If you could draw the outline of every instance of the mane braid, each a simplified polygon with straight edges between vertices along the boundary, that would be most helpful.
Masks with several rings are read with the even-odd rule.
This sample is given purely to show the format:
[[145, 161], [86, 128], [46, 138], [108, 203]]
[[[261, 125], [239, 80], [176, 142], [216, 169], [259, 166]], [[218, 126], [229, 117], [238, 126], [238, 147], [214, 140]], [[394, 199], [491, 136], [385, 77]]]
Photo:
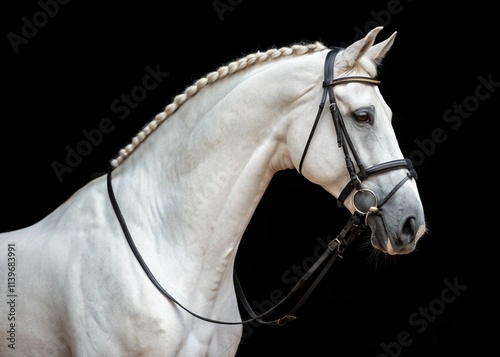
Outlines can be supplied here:
[[151, 133], [155, 131], [158, 127], [167, 117], [173, 113], [184, 103], [209, 84], [226, 77], [230, 74], [235, 73], [254, 64], [292, 55], [301, 55], [323, 50], [327, 47], [319, 42], [309, 44], [296, 44], [289, 47], [283, 47], [279, 49], [270, 49], [265, 52], [257, 52], [246, 56], [225, 66], [220, 67], [217, 71], [208, 73], [205, 77], [198, 80], [192, 85], [187, 87], [183, 93], [176, 96], [171, 104], [167, 105], [164, 110], [155, 116], [153, 120], [146, 125], [132, 140], [132, 142], [119, 151], [118, 156], [110, 162], [114, 169], [121, 164]]

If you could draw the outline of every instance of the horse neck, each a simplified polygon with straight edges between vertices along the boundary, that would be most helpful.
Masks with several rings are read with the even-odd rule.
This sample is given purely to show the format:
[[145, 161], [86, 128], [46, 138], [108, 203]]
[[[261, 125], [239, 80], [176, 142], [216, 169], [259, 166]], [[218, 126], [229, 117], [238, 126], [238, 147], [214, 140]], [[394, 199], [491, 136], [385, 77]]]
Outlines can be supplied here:
[[[227, 268], [232, 266], [239, 241], [275, 171], [293, 167], [287, 156], [285, 136], [289, 113], [299, 111], [298, 105], [305, 105], [304, 96], [312, 87], [319, 87], [321, 69], [312, 72], [310, 66], [304, 66], [302, 62], [310, 59], [298, 58], [280, 60], [235, 74], [205, 89], [189, 100], [172, 115], [116, 169], [113, 176], [119, 201], [127, 200], [125, 217], [131, 217], [138, 231], [137, 238], [146, 240], [156, 255], [167, 254], [178, 264], [185, 266], [186, 270], [226, 272]], [[302, 75], [296, 68], [308, 68]]]

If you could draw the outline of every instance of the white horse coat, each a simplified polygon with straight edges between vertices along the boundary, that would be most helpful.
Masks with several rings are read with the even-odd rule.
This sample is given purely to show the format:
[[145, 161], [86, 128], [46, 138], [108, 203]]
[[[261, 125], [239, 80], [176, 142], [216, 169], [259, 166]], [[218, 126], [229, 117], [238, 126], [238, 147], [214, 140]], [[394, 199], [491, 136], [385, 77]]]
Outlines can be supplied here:
[[[322, 94], [323, 67], [326, 53], [322, 44], [310, 44], [253, 54], [211, 73], [191, 86], [132, 141], [113, 162], [113, 188], [124, 218], [139, 250], [157, 279], [171, 295], [192, 311], [212, 319], [241, 322], [233, 284], [233, 265], [240, 240], [275, 171], [297, 168]], [[144, 273], [130, 249], [110, 203], [106, 187], [106, 177], [102, 176], [87, 184], [41, 221], [29, 227], [0, 235], [0, 296], [13, 300], [0, 306], [0, 356], [188, 356], [235, 356], [241, 338], [242, 326], [214, 324], [193, 317], [160, 294]], [[365, 162], [371, 165], [403, 157], [391, 126], [391, 113], [377, 87], [351, 83], [334, 88], [350, 134]], [[392, 214], [369, 223], [373, 233], [372, 241], [375, 247], [392, 254], [410, 252], [425, 229], [423, 212], [415, 182], [409, 180], [385, 206]], [[325, 116], [319, 123], [302, 170], [304, 176], [336, 197], [349, 180], [341, 150], [337, 147], [332, 119]], [[335, 77], [350, 75], [374, 76], [376, 67], [393, 43], [394, 35], [377, 45], [373, 44], [380, 27], [339, 54], [335, 66]], [[367, 180], [366, 185], [378, 192], [388, 192], [405, 176], [404, 170], [397, 170]], [[373, 105], [375, 118], [372, 124], [356, 123], [349, 113]], [[407, 240], [398, 239], [404, 219], [413, 216], [417, 225]], [[11, 262], [15, 279], [11, 292], [6, 269]], [[347, 210], [354, 211], [351, 201], [346, 201]], [[5, 319], [13, 311], [13, 320]]]

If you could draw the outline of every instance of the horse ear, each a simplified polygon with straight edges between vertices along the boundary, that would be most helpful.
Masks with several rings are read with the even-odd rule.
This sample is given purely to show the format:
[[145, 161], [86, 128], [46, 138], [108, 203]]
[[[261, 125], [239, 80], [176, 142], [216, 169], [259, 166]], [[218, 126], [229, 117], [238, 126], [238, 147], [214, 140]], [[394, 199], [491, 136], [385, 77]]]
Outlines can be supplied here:
[[345, 61], [348, 68], [352, 68], [356, 62], [361, 57], [371, 49], [377, 35], [384, 27], [380, 26], [375, 28], [368, 32], [364, 38], [355, 42], [346, 48], [342, 56], [344, 61]]
[[378, 65], [380, 65], [387, 52], [389, 51], [393, 44], [396, 36], [397, 32], [394, 32], [388, 39], [373, 46], [367, 51], [366, 55], [371, 59]]

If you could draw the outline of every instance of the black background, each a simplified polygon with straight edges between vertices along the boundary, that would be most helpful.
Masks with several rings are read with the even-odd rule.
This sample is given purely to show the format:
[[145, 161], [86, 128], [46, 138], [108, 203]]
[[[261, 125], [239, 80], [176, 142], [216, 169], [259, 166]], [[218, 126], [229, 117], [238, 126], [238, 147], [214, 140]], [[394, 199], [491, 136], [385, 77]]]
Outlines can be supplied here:
[[[363, 238], [355, 242], [333, 268], [298, 314], [298, 320], [280, 328], [264, 326], [247, 328], [237, 356], [311, 355], [332, 356], [440, 356], [454, 353], [488, 355], [498, 350], [493, 329], [497, 321], [495, 252], [497, 211], [494, 206], [496, 178], [493, 174], [497, 115], [499, 97], [497, 8], [479, 2], [446, 4], [406, 0], [331, 2], [312, 0], [306, 2], [230, 0], [212, 1], [195, 2], [94, 2], [70, 1], [59, 8], [27, 43], [18, 45], [17, 54], [9, 40], [8, 33], [22, 34], [23, 16], [29, 20], [42, 9], [36, 0], [2, 4], [2, 118], [0, 122], [1, 232], [28, 226], [43, 218], [87, 182], [93, 173], [107, 170], [109, 161], [136, 132], [188, 85], [216, 68], [246, 54], [303, 41], [321, 41], [328, 46], [348, 44], [376, 25], [385, 25], [378, 41], [398, 30], [396, 41], [380, 69], [381, 91], [394, 113], [394, 126], [404, 154], [416, 159], [421, 197], [426, 211], [429, 232], [415, 253], [397, 258], [374, 256]], [[334, 198], [293, 171], [276, 173], [243, 238], [236, 265], [249, 300], [261, 307], [272, 299], [272, 290], [287, 292], [292, 286], [282, 275], [295, 276], [309, 266], [319, 239], [338, 232], [347, 218], [347, 211], [336, 207]], [[146, 66], [158, 66], [170, 75], [121, 122], [71, 173], [65, 173], [60, 183], [51, 165], [55, 161], [64, 163], [67, 145], [74, 147], [83, 138], [82, 130], [96, 128], [102, 118], [113, 116], [109, 104], [142, 82]], [[455, 111], [458, 105], [464, 108], [458, 115], [460, 122], [445, 122], [450, 110]], [[405, 347], [397, 343], [397, 337], [405, 330], [409, 335]], [[226, 4], [229, 10], [217, 13], [214, 4]], [[498, 83], [487, 90], [480, 78]], [[453, 294], [446, 282], [462, 286]], [[434, 131], [441, 130], [440, 140], [432, 139]], [[413, 315], [417, 313], [420, 324], [410, 322]], [[421, 308], [431, 311], [424, 318]]]

